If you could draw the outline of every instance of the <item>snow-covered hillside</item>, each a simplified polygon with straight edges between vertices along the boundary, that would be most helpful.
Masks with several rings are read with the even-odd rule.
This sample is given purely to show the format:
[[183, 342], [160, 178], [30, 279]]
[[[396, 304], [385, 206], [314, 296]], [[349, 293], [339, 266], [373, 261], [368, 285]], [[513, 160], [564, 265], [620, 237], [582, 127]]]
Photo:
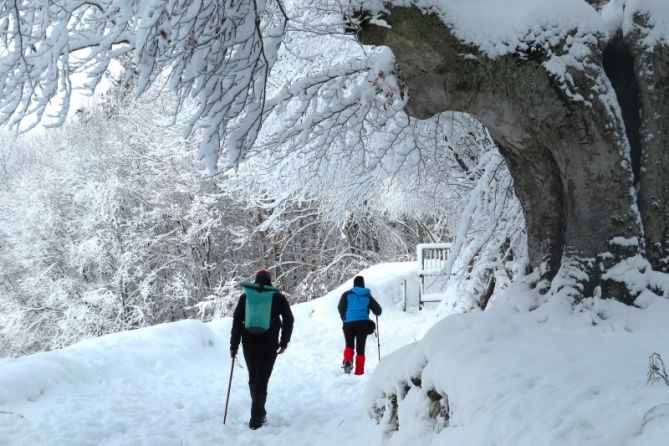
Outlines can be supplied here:
[[[278, 358], [271, 381], [267, 406], [269, 424], [258, 431], [250, 431], [247, 426], [250, 407], [246, 369], [235, 367], [227, 425], [223, 425], [224, 405], [230, 367], [229, 348], [230, 318], [208, 324], [189, 320], [91, 339], [65, 349], [0, 362], [0, 445], [24, 446], [145, 445], [165, 446], [174, 445], [321, 445], [366, 444], [375, 435], [376, 427], [364, 410], [363, 395], [370, 373], [378, 362], [376, 339], [369, 337], [367, 351], [367, 374], [362, 377], [343, 375], [340, 367], [343, 348], [343, 336], [336, 306], [342, 292], [352, 284], [347, 283], [322, 298], [293, 307], [296, 322], [292, 340], [286, 353]], [[385, 310], [380, 320], [382, 355], [419, 339], [434, 322], [433, 316], [424, 312], [415, 314], [403, 313], [399, 308], [399, 279], [415, 280], [415, 263], [377, 265], [363, 272], [373, 293]]]
[[[407, 445], [645, 445], [665, 445], [669, 434], [669, 388], [661, 381], [647, 385], [648, 357], [653, 351], [669, 359], [669, 301], [645, 294], [637, 302], [641, 308], [628, 307], [614, 301], [587, 301], [576, 309], [556, 299], [541, 304], [533, 291], [514, 285], [484, 312], [448, 316], [439, 322], [431, 310], [401, 312], [399, 300], [399, 280], [408, 279], [411, 294], [416, 284], [414, 263], [381, 264], [361, 272], [384, 309], [380, 322], [383, 362], [377, 367], [376, 339], [368, 339], [368, 368], [365, 377], [341, 374], [340, 364], [343, 342], [336, 306], [340, 294], [350, 286], [350, 281], [319, 299], [292, 307], [296, 318], [294, 337], [286, 353], [279, 357], [269, 386], [268, 425], [254, 432], [247, 428], [250, 404], [245, 371], [236, 366], [227, 426], [222, 424], [230, 360], [228, 350], [230, 318], [208, 324], [189, 320], [91, 339], [62, 350], [0, 362], [0, 445], [73, 445]], [[379, 426], [368, 416], [385, 411]], [[399, 403], [397, 412], [392, 411], [393, 399]]]

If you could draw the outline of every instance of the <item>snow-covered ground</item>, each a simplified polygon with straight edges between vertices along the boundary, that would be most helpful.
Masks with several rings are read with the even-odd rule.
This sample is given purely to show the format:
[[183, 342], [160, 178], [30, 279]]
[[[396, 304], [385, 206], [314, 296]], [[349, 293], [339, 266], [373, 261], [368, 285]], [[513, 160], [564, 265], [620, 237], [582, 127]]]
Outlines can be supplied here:
[[[661, 379], [662, 368], [652, 375], [658, 380], [647, 384], [651, 353], [669, 360], [669, 300], [646, 291], [636, 300], [636, 308], [613, 300], [587, 299], [575, 306], [558, 296], [542, 296], [520, 283], [510, 286], [485, 312], [451, 315], [436, 323], [419, 342], [409, 345], [386, 357], [375, 371], [366, 390], [367, 405], [373, 413], [384, 411], [382, 418], [387, 446], [400, 446], [409, 444], [474, 446], [597, 445], [661, 446], [669, 444], [669, 385]], [[396, 397], [398, 410], [392, 411], [391, 394]], [[657, 282], [669, 285], [664, 275], [657, 274]], [[435, 403], [435, 393], [443, 398]]]
[[[399, 280], [407, 278], [410, 293], [415, 292], [415, 265], [409, 263], [377, 265], [363, 272], [372, 291], [385, 309], [380, 321], [383, 362], [377, 367], [376, 338], [368, 339], [366, 376], [343, 375], [340, 368], [343, 341], [336, 307], [340, 294], [351, 285], [347, 283], [320, 299], [293, 307], [297, 325], [288, 351], [278, 359], [270, 384], [268, 406], [269, 425], [252, 432], [247, 427], [250, 403], [244, 370], [236, 367], [227, 426], [222, 424], [230, 360], [228, 351], [230, 319], [207, 324], [186, 320], [89, 340], [66, 349], [0, 362], [0, 445], [192, 445], [456, 445], [460, 446], [613, 445], [665, 446], [669, 437], [669, 388], [661, 381], [647, 385], [648, 356], [655, 352], [669, 360], [669, 301], [646, 292], [637, 301], [639, 308], [625, 306], [614, 301], [587, 300], [575, 308], [555, 296], [547, 302], [538, 302], [536, 293], [517, 283], [491, 303], [488, 311], [449, 316], [438, 322], [432, 311], [402, 313], [399, 302]], [[385, 408], [379, 427], [368, 415]], [[398, 409], [393, 420], [390, 395], [397, 395]], [[431, 406], [430, 390], [445, 397]]]
[[[224, 406], [230, 368], [229, 347], [230, 318], [208, 324], [189, 320], [91, 339], [62, 350], [38, 354], [0, 363], [0, 445], [77, 445], [179, 445], [318, 445], [367, 444], [376, 434], [376, 425], [367, 415], [363, 402], [364, 388], [378, 360], [376, 338], [368, 338], [366, 376], [343, 375], [340, 367], [343, 347], [343, 336], [336, 306], [342, 292], [349, 287], [349, 282], [321, 299], [294, 306], [295, 330], [287, 352], [278, 359], [271, 379], [267, 406], [269, 424], [258, 431], [250, 431], [247, 426], [250, 407], [246, 369], [235, 368], [227, 424], [223, 425]], [[385, 309], [380, 321], [382, 355], [419, 339], [435, 321], [430, 313], [404, 313], [399, 308], [399, 280], [405, 277], [415, 282], [415, 265], [410, 263], [379, 265], [363, 272], [374, 295]]]

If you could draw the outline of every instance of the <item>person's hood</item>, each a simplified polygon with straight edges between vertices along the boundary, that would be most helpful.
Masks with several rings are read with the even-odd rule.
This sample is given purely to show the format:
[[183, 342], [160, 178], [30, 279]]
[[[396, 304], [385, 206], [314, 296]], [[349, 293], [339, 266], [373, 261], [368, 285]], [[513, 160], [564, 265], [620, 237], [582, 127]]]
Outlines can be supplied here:
[[275, 287], [270, 285], [266, 285], [260, 284], [253, 282], [242, 282], [241, 285], [243, 288], [247, 288], [256, 290], [261, 291], [275, 291], [273, 292], [280, 291]]
[[353, 287], [351, 290], [351, 292], [357, 295], [362, 296], [368, 296], [371, 294], [369, 289], [368, 288], [358, 287]]

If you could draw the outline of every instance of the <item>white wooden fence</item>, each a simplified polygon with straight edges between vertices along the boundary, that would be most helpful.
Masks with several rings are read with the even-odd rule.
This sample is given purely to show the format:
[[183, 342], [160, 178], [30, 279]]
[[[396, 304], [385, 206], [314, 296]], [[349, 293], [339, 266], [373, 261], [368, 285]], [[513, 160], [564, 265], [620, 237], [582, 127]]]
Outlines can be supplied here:
[[446, 273], [446, 267], [452, 243], [425, 243], [417, 245], [417, 256], [419, 281], [418, 300], [419, 309], [422, 309], [425, 302], [441, 302], [448, 280], [448, 276]]

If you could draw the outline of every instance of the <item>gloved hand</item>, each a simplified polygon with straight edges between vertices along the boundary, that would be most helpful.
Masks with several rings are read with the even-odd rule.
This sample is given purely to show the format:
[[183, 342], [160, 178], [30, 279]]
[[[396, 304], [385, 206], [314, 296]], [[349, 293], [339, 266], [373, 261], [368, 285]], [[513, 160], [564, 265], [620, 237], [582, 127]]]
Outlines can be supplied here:
[[236, 350], [231, 349], [230, 352], [231, 358], [235, 358], [237, 354], [237, 350], [235, 349]]
[[279, 346], [277, 350], [277, 354], [281, 354], [286, 351], [287, 346]]

